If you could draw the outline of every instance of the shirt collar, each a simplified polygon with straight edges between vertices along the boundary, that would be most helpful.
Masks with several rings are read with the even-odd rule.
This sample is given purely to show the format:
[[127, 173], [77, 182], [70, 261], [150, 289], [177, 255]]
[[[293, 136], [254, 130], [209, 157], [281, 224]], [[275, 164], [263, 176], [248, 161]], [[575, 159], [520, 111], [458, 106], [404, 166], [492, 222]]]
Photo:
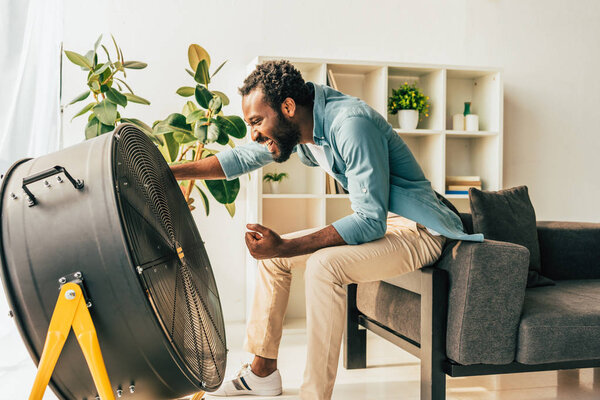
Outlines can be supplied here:
[[316, 145], [321, 145], [324, 140], [325, 142], [324, 127], [324, 121], [325, 99], [325, 95], [322, 86], [315, 84], [311, 82], [307, 82], [307, 84], [312, 85], [314, 89], [313, 116], [313, 139]]

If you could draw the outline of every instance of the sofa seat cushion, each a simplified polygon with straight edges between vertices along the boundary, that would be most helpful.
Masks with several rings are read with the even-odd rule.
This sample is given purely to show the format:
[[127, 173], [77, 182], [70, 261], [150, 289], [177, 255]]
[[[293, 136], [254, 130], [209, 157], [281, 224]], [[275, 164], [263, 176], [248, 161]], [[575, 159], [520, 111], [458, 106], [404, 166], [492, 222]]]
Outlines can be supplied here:
[[420, 342], [420, 295], [387, 283], [382, 281], [363, 283], [358, 284], [356, 302], [358, 310], [370, 318], [412, 340], [418, 343]]
[[600, 280], [564, 280], [556, 282], [556, 286], [537, 287], [526, 290], [525, 301], [519, 330], [516, 360], [521, 363], [528, 364], [536, 364], [575, 360], [600, 359]]

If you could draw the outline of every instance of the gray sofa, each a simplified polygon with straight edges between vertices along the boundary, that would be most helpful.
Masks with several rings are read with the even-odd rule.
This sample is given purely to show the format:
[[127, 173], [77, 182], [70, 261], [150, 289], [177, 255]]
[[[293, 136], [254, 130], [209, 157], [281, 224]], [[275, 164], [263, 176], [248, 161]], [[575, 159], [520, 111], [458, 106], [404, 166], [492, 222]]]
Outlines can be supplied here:
[[[567, 222], [537, 222], [543, 275], [554, 280], [556, 285], [526, 289], [529, 259], [529, 251], [524, 247], [510, 243], [486, 240], [482, 243], [448, 241], [440, 260], [434, 265], [390, 280], [348, 286], [347, 322], [344, 349], [345, 368], [365, 368], [366, 361], [365, 327], [421, 358], [421, 399], [445, 399], [445, 376], [467, 376], [562, 369], [600, 367], [600, 224]], [[472, 233], [471, 214], [460, 214], [466, 230]]]

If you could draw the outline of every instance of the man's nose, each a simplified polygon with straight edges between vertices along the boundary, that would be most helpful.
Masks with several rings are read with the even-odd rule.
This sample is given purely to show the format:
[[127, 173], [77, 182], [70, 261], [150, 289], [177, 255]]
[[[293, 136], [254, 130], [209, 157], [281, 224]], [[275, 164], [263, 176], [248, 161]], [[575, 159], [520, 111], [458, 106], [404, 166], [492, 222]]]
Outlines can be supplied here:
[[251, 128], [251, 138], [253, 141], [257, 141], [257, 140], [259, 136], [258, 132], [253, 128]]

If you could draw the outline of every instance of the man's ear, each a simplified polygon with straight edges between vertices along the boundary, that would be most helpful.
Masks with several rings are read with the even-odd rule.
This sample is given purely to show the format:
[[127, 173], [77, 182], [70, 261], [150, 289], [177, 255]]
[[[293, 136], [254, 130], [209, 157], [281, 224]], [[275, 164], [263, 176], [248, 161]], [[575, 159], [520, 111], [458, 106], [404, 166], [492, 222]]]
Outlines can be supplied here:
[[294, 117], [296, 109], [296, 105], [294, 100], [292, 98], [288, 97], [283, 102], [281, 106], [281, 110], [284, 116], [291, 118]]

